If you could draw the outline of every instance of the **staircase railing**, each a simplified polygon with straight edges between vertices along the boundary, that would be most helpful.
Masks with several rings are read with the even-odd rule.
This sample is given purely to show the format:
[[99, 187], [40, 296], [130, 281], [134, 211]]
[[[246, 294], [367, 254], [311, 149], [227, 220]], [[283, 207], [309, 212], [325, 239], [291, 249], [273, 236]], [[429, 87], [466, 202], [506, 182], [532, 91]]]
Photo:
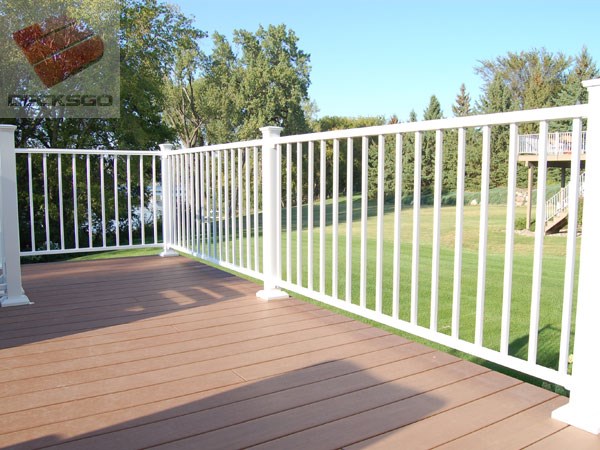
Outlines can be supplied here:
[[[568, 209], [569, 195], [568, 196], [569, 191], [570, 181], [566, 186], [561, 188], [557, 193], [547, 200], [546, 205], [545, 223], [547, 223], [563, 212]], [[579, 196], [581, 197], [584, 191], [585, 173], [581, 173], [579, 176]]]

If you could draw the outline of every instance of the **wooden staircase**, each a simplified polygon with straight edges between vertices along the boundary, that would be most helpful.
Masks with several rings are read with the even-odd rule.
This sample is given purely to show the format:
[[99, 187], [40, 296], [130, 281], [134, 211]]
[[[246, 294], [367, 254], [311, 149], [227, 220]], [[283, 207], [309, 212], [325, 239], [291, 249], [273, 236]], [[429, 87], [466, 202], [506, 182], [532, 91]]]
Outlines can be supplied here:
[[[545, 232], [547, 234], [555, 234], [557, 233], [568, 224], [568, 213], [569, 194], [570, 182], [565, 187], [561, 188], [559, 192], [546, 201], [546, 209]], [[583, 197], [585, 177], [585, 173], [581, 173], [579, 179], [579, 197]]]

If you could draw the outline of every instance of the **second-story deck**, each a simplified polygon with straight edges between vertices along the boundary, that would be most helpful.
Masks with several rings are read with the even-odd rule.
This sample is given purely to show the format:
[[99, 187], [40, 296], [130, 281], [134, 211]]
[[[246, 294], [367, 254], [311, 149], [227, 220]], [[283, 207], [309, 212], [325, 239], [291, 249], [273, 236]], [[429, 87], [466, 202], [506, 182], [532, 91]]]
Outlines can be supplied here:
[[[571, 155], [573, 151], [573, 132], [553, 132], [547, 134], [547, 163], [549, 167], [568, 167], [571, 160]], [[540, 138], [540, 134], [527, 134], [525, 135], [519, 135], [518, 144], [518, 160], [526, 163], [537, 163], [539, 158]], [[586, 141], [587, 133], [583, 130], [581, 137], [580, 159], [585, 166], [586, 154]]]
[[600, 438], [550, 418], [550, 411], [567, 402], [566, 398], [311, 304], [294, 299], [267, 302], [256, 299], [256, 284], [183, 257], [169, 258], [145, 257], [85, 262], [74, 262], [28, 265], [23, 267], [24, 285], [33, 305], [0, 311], [0, 376], [3, 380], [0, 396], [0, 447], [18, 449], [47, 447], [80, 449], [185, 448], [387, 448], [544, 448], [599, 448]]

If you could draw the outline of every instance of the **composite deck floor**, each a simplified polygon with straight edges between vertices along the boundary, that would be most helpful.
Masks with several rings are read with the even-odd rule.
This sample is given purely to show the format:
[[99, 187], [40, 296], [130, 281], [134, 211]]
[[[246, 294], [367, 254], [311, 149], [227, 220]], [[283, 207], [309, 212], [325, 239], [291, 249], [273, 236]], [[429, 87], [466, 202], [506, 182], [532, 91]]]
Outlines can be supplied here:
[[600, 448], [600, 438], [550, 419], [550, 412], [567, 401], [563, 397], [318, 307], [295, 299], [267, 302], [255, 298], [255, 284], [183, 257], [165, 258], [145, 257], [109, 260], [26, 265], [23, 270], [24, 288], [35, 305], [0, 309], [0, 448], [119, 449], [147, 448], [228, 449], [253, 447], [278, 449], [393, 448], [411, 449], [440, 447], [457, 449], [514, 448], [565, 449]]

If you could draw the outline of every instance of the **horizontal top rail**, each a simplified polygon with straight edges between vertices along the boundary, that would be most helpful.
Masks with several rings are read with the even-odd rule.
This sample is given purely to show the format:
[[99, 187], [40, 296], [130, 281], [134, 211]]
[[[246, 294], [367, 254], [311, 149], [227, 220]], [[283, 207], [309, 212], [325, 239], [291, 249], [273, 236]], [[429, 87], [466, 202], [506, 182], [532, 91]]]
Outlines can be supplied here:
[[17, 154], [47, 154], [92, 155], [116, 155], [120, 156], [135, 155], [140, 155], [144, 156], [148, 155], [153, 156], [158, 156], [162, 153], [158, 150], [122, 150], [100, 149], [74, 149], [32, 148], [17, 148], [15, 150]]
[[201, 152], [218, 151], [247, 148], [256, 147], [260, 147], [263, 143], [263, 139], [254, 139], [256, 140], [241, 141], [230, 143], [220, 144], [216, 144], [199, 147], [188, 148], [169, 151], [169, 154], [177, 155], [180, 154], [196, 153]]
[[499, 125], [507, 125], [513, 123], [521, 123], [580, 118], [588, 117], [589, 109], [587, 104], [578, 105], [535, 109], [531, 110], [489, 114], [414, 122], [410, 122], [350, 129], [321, 132], [290, 136], [283, 136], [274, 140], [275, 144], [288, 143], [294, 143], [341, 138], [353, 138], [367, 136], [423, 131], [431, 131], [461, 128], [468, 128]]

